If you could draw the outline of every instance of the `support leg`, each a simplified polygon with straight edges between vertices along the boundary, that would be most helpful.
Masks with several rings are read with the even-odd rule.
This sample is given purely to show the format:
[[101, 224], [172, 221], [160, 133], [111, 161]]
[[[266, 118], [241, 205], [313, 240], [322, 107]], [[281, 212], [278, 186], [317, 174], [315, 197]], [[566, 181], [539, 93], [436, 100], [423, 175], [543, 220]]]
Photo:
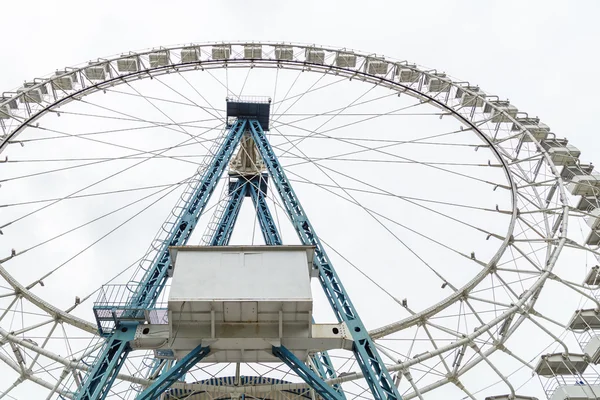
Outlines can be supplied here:
[[315, 246], [315, 253], [314, 264], [319, 270], [319, 278], [324, 291], [338, 320], [347, 324], [354, 339], [354, 354], [375, 399], [380, 400], [399, 400], [401, 397], [392, 379], [376, 349], [374, 343], [370, 337], [330, 261], [304, 210], [272, 148], [259, 122], [251, 119], [249, 122], [253, 137], [257, 147], [261, 154], [289, 216], [303, 244]]
[[318, 393], [322, 397], [327, 400], [342, 400], [343, 398], [340, 393], [334, 390], [334, 388], [326, 384], [322, 378], [320, 377], [304, 363], [296, 357], [293, 353], [283, 346], [277, 347], [273, 346], [272, 350], [273, 354], [279, 358]]
[[135, 399], [140, 400], [151, 400], [159, 398], [161, 394], [181, 377], [185, 375], [188, 371], [211, 351], [208, 347], [197, 346], [180, 361], [168, 370], [164, 372], [143, 392]]

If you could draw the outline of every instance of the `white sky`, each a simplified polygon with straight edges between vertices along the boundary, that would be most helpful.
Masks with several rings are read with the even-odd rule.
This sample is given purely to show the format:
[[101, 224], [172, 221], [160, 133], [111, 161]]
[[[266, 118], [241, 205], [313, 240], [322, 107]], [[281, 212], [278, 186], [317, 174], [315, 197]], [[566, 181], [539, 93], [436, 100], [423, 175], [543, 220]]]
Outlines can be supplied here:
[[600, 81], [593, 72], [600, 57], [596, 49], [600, 34], [597, 18], [600, 13], [600, 1], [559, 2], [549, 1], [466, 1], [388, 2], [320, 1], [285, 2], [275, 1], [157, 1], [131, 2], [109, 1], [86, 3], [75, 1], [52, 2], [42, 1], [13, 2], [2, 5], [3, 27], [7, 38], [0, 43], [0, 88], [10, 90], [35, 77], [47, 75], [57, 69], [105, 56], [140, 49], [178, 43], [238, 40], [284, 41], [321, 44], [360, 50], [428, 66], [479, 86], [488, 93], [507, 98], [522, 111], [541, 118], [558, 137], [565, 137], [582, 151], [581, 162], [599, 161], [600, 143], [593, 120], [598, 111], [596, 96], [600, 91]]
[[600, 1], [312, 1], [292, 2], [270, 1], [106, 1], [85, 3], [75, 1], [15, 1], [2, 3], [4, 40], [0, 44], [2, 58], [0, 86], [7, 90], [17, 87], [25, 80], [105, 55], [168, 44], [230, 40], [262, 40], [302, 42], [353, 48], [411, 61], [440, 70], [479, 85], [488, 92], [507, 98], [520, 109], [540, 117], [560, 136], [567, 137], [584, 150], [583, 158], [592, 160], [599, 147], [593, 121], [597, 110], [596, 97], [600, 84], [593, 71], [598, 62], [598, 52]]

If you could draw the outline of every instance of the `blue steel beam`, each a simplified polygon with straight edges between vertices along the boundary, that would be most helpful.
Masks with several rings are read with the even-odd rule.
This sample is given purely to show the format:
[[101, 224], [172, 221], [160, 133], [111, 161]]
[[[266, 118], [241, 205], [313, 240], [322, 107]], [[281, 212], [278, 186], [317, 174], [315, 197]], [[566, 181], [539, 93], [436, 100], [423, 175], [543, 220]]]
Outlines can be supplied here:
[[277, 347], [273, 345], [272, 354], [279, 358], [318, 393], [322, 397], [327, 400], [342, 400], [345, 398], [332, 387], [327, 385], [322, 379], [303, 362], [296, 357], [293, 353], [283, 346]]
[[79, 389], [76, 394], [76, 398], [95, 399], [103, 399], [107, 396], [121, 366], [124, 362], [131, 349], [129, 345], [129, 341], [133, 340], [138, 323], [130, 323], [128, 324], [122, 324], [108, 339], [92, 368], [88, 374], [88, 378]]
[[132, 306], [145, 307], [149, 308], [154, 305], [167, 280], [167, 271], [170, 261], [169, 246], [180, 246], [186, 244], [200, 216], [204, 210], [237, 145], [240, 141], [246, 128], [247, 120], [242, 119], [235, 122], [230, 129], [228, 134], [206, 170], [196, 191], [181, 211], [177, 223], [173, 226], [168, 239], [154, 258], [153, 265], [147, 270], [131, 300]]
[[246, 194], [247, 190], [246, 181], [241, 178], [231, 187], [227, 205], [224, 212], [210, 241], [210, 245], [215, 246], [221, 246], [226, 245], [229, 243], [233, 230], [236, 221], [240, 211], [242, 202]]
[[[250, 195], [253, 201], [258, 217], [264, 239], [267, 245], [281, 245], [282, 241], [266, 200], [265, 194], [259, 188], [262, 186], [253, 184], [249, 186]], [[332, 379], [338, 377], [328, 354], [325, 350], [324, 352], [314, 354], [311, 358], [316, 369], [320, 377], [324, 379]], [[333, 387], [345, 400], [345, 395], [340, 385], [336, 383]], [[262, 176], [260, 179], [264, 179]]]
[[145, 390], [135, 399], [140, 400], [151, 400], [158, 399], [163, 392], [182, 377], [195, 365], [207, 355], [208, 355], [210, 351], [209, 347], [203, 347], [199, 345], [168, 370], [164, 372]]
[[[263, 237], [266, 245], [282, 245], [282, 241], [276, 225], [266, 201], [266, 194], [260, 189], [266, 186], [266, 177], [261, 175], [252, 177], [240, 177], [232, 189], [232, 196], [230, 197], [229, 202], [218, 226], [224, 226], [224, 230], [220, 233], [215, 232], [211, 245], [228, 245], [236, 218], [239, 212], [240, 205], [245, 195], [244, 192], [249, 194], [254, 204]], [[319, 375], [323, 379], [332, 379], [337, 377], [336, 371], [333, 367], [331, 360], [327, 352], [324, 352], [315, 354], [311, 357]], [[345, 400], [345, 395], [340, 385], [338, 384], [332, 386]], [[239, 195], [235, 197], [233, 195], [236, 191]], [[225, 238], [221, 241], [217, 239]]]
[[273, 180], [285, 208], [303, 244], [315, 246], [314, 265], [319, 269], [319, 279], [323, 289], [338, 320], [346, 323], [354, 339], [353, 352], [373, 395], [376, 400], [400, 400], [401, 397], [389, 373], [376, 349], [373, 341], [370, 337], [342, 284], [318, 237], [298, 199], [261, 126], [256, 120], [249, 120], [250, 129], [257, 147]]
[[282, 241], [276, 225], [274, 219], [273, 219], [268, 206], [265, 193], [261, 190], [261, 183], [265, 181], [267, 178], [261, 175], [248, 182], [248, 190], [254, 204], [261, 230], [266, 245], [282, 245]]
[[[229, 129], [228, 133], [208, 167], [204, 172], [200, 183], [193, 194], [186, 202], [162, 247], [156, 254], [152, 264], [145, 273], [132, 298], [128, 305], [131, 309], [136, 310], [153, 307], [167, 280], [167, 270], [171, 261], [168, 247], [186, 244], [200, 216], [204, 210], [237, 145], [240, 141], [247, 127], [247, 120], [237, 120]], [[118, 339], [121, 326], [118, 326], [114, 333], [109, 336], [99, 356], [96, 360], [84, 383], [75, 394], [76, 400], [101, 400], [105, 399], [112, 383], [124, 363], [129, 351], [128, 340]], [[133, 324], [129, 329], [134, 331], [137, 324]]]
[[[337, 374], [327, 351], [322, 351], [324, 352], [312, 354], [311, 359], [320, 377], [326, 380], [331, 379], [337, 378]], [[340, 384], [331, 385], [335, 390], [341, 394], [344, 399], [346, 398], [345, 394]]]

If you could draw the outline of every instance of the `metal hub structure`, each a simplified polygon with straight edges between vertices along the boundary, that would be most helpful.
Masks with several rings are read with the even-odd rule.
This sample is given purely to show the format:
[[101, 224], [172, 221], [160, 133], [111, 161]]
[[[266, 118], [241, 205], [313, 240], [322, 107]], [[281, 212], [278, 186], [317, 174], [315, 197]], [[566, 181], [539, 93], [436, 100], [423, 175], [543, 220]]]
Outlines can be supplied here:
[[[0, 310], [1, 397], [20, 398], [35, 391], [35, 397], [87, 399], [316, 398], [435, 399], [439, 398], [532, 399], [600, 398], [600, 380], [595, 366], [600, 360], [600, 303], [597, 298], [600, 236], [599, 175], [579, 160], [581, 152], [539, 120], [473, 84], [406, 62], [345, 49], [283, 43], [239, 42], [164, 47], [97, 60], [32, 81], [0, 98], [3, 200]], [[251, 362], [242, 356], [231, 363], [220, 360], [214, 334], [180, 358], [172, 350], [178, 334], [160, 332], [171, 311], [165, 305], [174, 271], [173, 252], [187, 245], [230, 246], [233, 242], [254, 243], [256, 228], [266, 246], [311, 245], [315, 328], [326, 321], [328, 334], [313, 333], [301, 360], [296, 349], [285, 346], [281, 318], [279, 338], [269, 345], [266, 358]], [[397, 118], [420, 118], [434, 114], [447, 131], [433, 131], [428, 121], [402, 126]], [[144, 215], [161, 200], [168, 217], [162, 222]], [[235, 235], [237, 226], [252, 227], [251, 239]], [[113, 214], [138, 207], [127, 219], [113, 219]], [[86, 294], [65, 307], [63, 296], [77, 296], [82, 289]], [[75, 263], [82, 272], [63, 275]], [[154, 239], [145, 233], [161, 225]], [[419, 136], [412, 128], [431, 129]], [[244, 90], [263, 97], [246, 97]]]

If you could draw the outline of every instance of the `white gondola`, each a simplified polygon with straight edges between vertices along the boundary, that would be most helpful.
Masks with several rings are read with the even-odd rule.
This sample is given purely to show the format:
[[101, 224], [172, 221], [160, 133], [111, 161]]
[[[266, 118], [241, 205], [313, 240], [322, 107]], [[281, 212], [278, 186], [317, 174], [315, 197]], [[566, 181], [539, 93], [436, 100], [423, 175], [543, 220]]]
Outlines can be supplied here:
[[581, 152], [581, 151], [574, 146], [569, 144], [567, 139], [549, 139], [541, 142], [542, 147], [547, 151], [554, 164], [563, 166], [576, 164]]
[[[539, 118], [516, 118], [516, 123], [513, 124], [512, 131], [519, 131], [523, 129], [528, 130], [532, 135], [536, 141], [541, 141], [545, 140], [550, 132], [550, 128], [545, 124], [540, 122]], [[531, 142], [532, 140], [529, 135], [523, 135], [523, 142]]]
[[389, 66], [388, 62], [384, 61], [384, 59], [371, 58], [367, 60], [365, 67], [365, 71], [369, 74], [374, 75], [383, 75], [387, 74]]
[[28, 83], [24, 83], [24, 88], [32, 88], [36, 86], [38, 86], [37, 89], [43, 95], [47, 95], [48, 93], [48, 88], [46, 83], [42, 84], [41, 84], [34, 82], [26, 82]]
[[591, 196], [585, 197], [587, 196], [581, 196], [575, 207], [577, 209], [581, 211], [589, 212], [594, 209], [600, 207], [600, 201], [595, 197]]
[[291, 61], [294, 57], [293, 48], [292, 46], [276, 46], [275, 49], [275, 58], [279, 60]]
[[525, 396], [517, 395], [517, 394], [513, 396], [509, 394], [504, 394], [506, 395], [502, 395], [490, 396], [486, 397], [485, 400], [538, 400], [538, 398], [529, 396]]
[[590, 212], [590, 216], [586, 217], [586, 221], [589, 227], [594, 230], [598, 230], [599, 227], [600, 229], [600, 208], [596, 208]]
[[229, 59], [231, 54], [231, 46], [227, 45], [220, 45], [218, 46], [213, 46], [211, 52], [213, 61], [214, 60]]
[[149, 59], [150, 67], [154, 68], [168, 65], [170, 64], [168, 51], [160, 51], [149, 54]]
[[591, 329], [600, 329], [600, 315], [598, 310], [592, 309], [582, 309], [575, 312], [568, 325], [570, 330], [579, 331], [583, 331]]
[[397, 65], [395, 73], [398, 78], [399, 82], [404, 83], [413, 83], [418, 81], [422, 73], [416, 69], [416, 65]]
[[306, 61], [310, 63], [321, 64], [325, 63], [325, 53], [323, 50], [313, 49], [306, 49]]
[[103, 66], [91, 66], [84, 69], [87, 79], [92, 80], [105, 80], [106, 78], [107, 67]]
[[485, 105], [484, 110], [485, 113], [491, 113], [491, 122], [497, 123], [502, 122], [509, 122], [513, 119], [515, 119], [518, 112], [517, 108], [509, 103], [509, 101], [495, 100], [497, 101], [491, 101]]
[[18, 109], [18, 104], [15, 100], [8, 97], [0, 97], [0, 103], [2, 103], [7, 102], [6, 107], [7, 105], [8, 109], [14, 109], [12, 110]]
[[600, 244], [600, 232], [592, 230], [591, 230], [585, 240], [586, 245], [591, 246], [599, 246]]
[[446, 78], [446, 74], [442, 73], [435, 73], [430, 75], [426, 75], [424, 84], [428, 85], [428, 91], [435, 93], [445, 92], [449, 92], [451, 86], [449, 79]]
[[570, 165], [564, 166], [561, 172], [561, 178], [566, 182], [570, 182], [575, 176], [582, 175], [591, 175], [595, 167], [591, 164], [580, 164], [578, 165]]
[[574, 195], [589, 196], [593, 195], [600, 194], [600, 174], [591, 174], [589, 175], [580, 175], [574, 176], [571, 180], [567, 185], [567, 189]]
[[600, 336], [593, 335], [590, 339], [584, 348], [584, 353], [588, 355], [590, 359], [590, 362], [597, 365], [600, 361]]
[[10, 114], [9, 107], [5, 105], [6, 106], [0, 106], [0, 119], [8, 119], [11, 117]]
[[138, 58], [136, 57], [128, 57], [117, 60], [117, 68], [119, 72], [137, 72], [139, 69], [139, 65]]
[[7, 119], [11, 118], [11, 115], [10, 110], [13, 109], [18, 109], [18, 105], [16, 101], [9, 98], [4, 97], [0, 97], [0, 103], [8, 102], [4, 106], [0, 107], [0, 119]]
[[356, 66], [357, 60], [357, 56], [353, 54], [349, 53], [346, 53], [338, 52], [336, 56], [336, 61], [335, 59], [336, 66], [344, 68], [355, 68]]
[[584, 354], [570, 354], [557, 353], [551, 354], [542, 355], [534, 371], [537, 375], [548, 377], [553, 377], [559, 375], [569, 375], [582, 374], [589, 364], [588, 356]]
[[557, 388], [550, 399], [551, 400], [596, 400], [600, 399], [600, 385], [588, 385], [583, 382], [576, 385], [562, 385]]
[[[32, 89], [28, 89], [26, 92], [26, 88], [22, 88], [17, 90], [18, 93], [22, 93], [23, 94], [19, 97], [19, 101], [22, 103], [41, 103], [42, 99], [42, 93], [40, 89], [38, 88]], [[27, 83], [26, 86], [27, 88]]]
[[599, 266], [595, 266], [590, 269], [590, 270], [585, 279], [584, 284], [590, 286], [600, 286], [600, 268]]
[[187, 47], [182, 49], [180, 55], [182, 64], [183, 63], [188, 63], [197, 62], [199, 59], [198, 49], [195, 47]]
[[53, 89], [56, 90], [72, 90], [73, 88], [73, 80], [72, 75], [60, 75], [62, 76], [57, 76], [52, 79], [51, 84]]
[[460, 99], [461, 106], [466, 107], [479, 107], [483, 106], [484, 102], [484, 95], [480, 91], [479, 87], [475, 86], [467, 86], [463, 87], [459, 86], [457, 89], [455, 97]]
[[262, 46], [260, 45], [247, 45], [245, 46], [244, 47], [244, 58], [249, 59], [262, 59]]

